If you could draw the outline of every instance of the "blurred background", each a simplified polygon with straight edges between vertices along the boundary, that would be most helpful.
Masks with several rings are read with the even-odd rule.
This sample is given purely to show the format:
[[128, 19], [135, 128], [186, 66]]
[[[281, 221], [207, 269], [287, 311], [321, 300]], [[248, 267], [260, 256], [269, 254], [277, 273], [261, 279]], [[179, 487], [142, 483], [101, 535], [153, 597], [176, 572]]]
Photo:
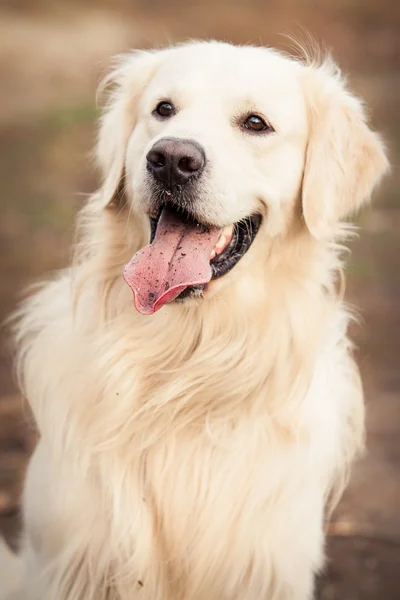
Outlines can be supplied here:
[[[400, 205], [398, 201], [400, 140], [400, 4], [395, 0], [179, 0], [0, 0], [0, 207], [0, 320], [14, 308], [18, 297], [25, 285], [68, 262], [75, 215], [85, 198], [99, 183], [90, 159], [96, 128], [95, 88], [100, 78], [106, 71], [112, 54], [134, 47], [160, 46], [193, 37], [221, 39], [234, 42], [273, 45], [290, 51], [290, 42], [279, 34], [288, 33], [304, 40], [307, 31], [333, 50], [353, 89], [366, 100], [374, 129], [384, 132], [394, 172], [374, 197], [375, 203], [358, 218], [364, 232], [354, 244], [348, 271], [347, 298], [359, 307], [365, 323], [354, 331], [367, 396], [368, 454], [355, 468], [350, 486], [328, 527], [326, 571], [319, 583], [318, 600], [398, 600], [400, 596], [400, 261]], [[0, 349], [0, 531], [15, 547], [20, 525], [19, 505], [24, 468], [35, 442], [34, 427], [13, 383], [9, 345], [3, 336]]]

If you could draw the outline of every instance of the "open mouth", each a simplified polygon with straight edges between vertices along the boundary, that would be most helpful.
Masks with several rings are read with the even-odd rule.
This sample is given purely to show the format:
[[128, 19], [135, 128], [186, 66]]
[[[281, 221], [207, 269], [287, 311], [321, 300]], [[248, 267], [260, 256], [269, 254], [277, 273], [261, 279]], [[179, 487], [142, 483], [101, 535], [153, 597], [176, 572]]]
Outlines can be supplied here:
[[[225, 227], [221, 232], [215, 244], [212, 249], [209, 257], [212, 274], [211, 280], [219, 278], [227, 274], [239, 261], [248, 250], [253, 242], [261, 224], [261, 215], [256, 213], [234, 224]], [[187, 286], [175, 299], [180, 300], [193, 296], [200, 296], [207, 284], [191, 285]], [[159, 220], [161, 214], [161, 210], [157, 218], [150, 218], [151, 226], [151, 233], [150, 244], [154, 241]], [[187, 214], [180, 212], [179, 217], [189, 222], [194, 220]]]
[[143, 314], [152, 314], [166, 303], [175, 300], [181, 300], [193, 296], [200, 296], [209, 281], [219, 278], [231, 271], [249, 249], [255, 238], [261, 223], [261, 215], [256, 213], [234, 224], [222, 228], [206, 225], [195, 220], [188, 212], [177, 209], [168, 203], [163, 206], [156, 218], [151, 218], [151, 233], [150, 244], [139, 251], [125, 268], [124, 277], [133, 292], [136, 309]]

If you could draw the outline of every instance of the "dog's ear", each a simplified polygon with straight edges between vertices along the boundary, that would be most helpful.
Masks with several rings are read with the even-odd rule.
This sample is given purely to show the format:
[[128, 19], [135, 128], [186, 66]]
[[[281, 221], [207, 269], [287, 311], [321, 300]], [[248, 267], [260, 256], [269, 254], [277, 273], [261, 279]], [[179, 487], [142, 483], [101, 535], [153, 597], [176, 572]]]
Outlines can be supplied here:
[[148, 51], [133, 51], [135, 52], [117, 58], [117, 65], [100, 85], [99, 94], [107, 98], [100, 121], [100, 125], [96, 150], [96, 161], [102, 173], [103, 180], [101, 188], [102, 205], [105, 207], [120, 206], [126, 203], [124, 188], [124, 167], [126, 151], [128, 142], [136, 123], [138, 102], [145, 87], [154, 71], [157, 60], [157, 53]]
[[302, 190], [302, 206], [305, 222], [312, 235], [318, 239], [332, 236], [338, 222], [356, 211], [369, 197], [374, 187], [389, 167], [383, 144], [378, 135], [369, 129], [361, 102], [346, 90], [340, 75], [334, 64], [328, 61], [323, 66], [306, 68], [306, 90], [309, 112], [310, 128]]

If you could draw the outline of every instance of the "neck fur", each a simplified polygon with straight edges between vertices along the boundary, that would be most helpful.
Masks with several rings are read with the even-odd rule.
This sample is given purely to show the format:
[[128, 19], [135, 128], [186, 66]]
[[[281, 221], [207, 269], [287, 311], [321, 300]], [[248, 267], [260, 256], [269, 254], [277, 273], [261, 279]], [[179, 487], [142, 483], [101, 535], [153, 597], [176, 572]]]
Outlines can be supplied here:
[[[107, 431], [108, 437], [100, 443], [111, 444], [125, 432], [129, 439], [147, 431], [146, 446], [156, 441], [152, 436], [168, 435], [190, 425], [203, 427], [207, 423], [228, 420], [234, 422], [238, 413], [266, 411], [284, 427], [301, 405], [310, 383], [318, 352], [333, 313], [338, 309], [338, 297], [335, 288], [340, 262], [336, 246], [316, 242], [306, 231], [298, 231], [289, 239], [275, 239], [264, 248], [254, 248], [254, 254], [265, 257], [253, 265], [250, 251], [235, 268], [235, 276], [223, 290], [195, 303], [168, 305], [151, 317], [138, 315], [135, 311], [130, 291], [122, 279], [122, 267], [146, 240], [146, 234], [135, 233], [127, 240], [127, 226], [106, 211], [103, 216], [103, 228], [99, 221], [90, 232], [91, 247], [83, 247], [85, 259], [76, 265], [75, 288], [77, 292], [76, 313], [86, 319], [82, 326], [96, 330], [94, 345], [97, 354], [118, 365], [118, 369], [104, 369], [101, 397], [114, 399], [118, 392], [119, 411], [99, 410], [98, 418], [106, 414], [107, 424], [98, 425], [98, 431]], [[80, 310], [88, 302], [92, 303], [93, 323], [87, 323], [88, 309]]]

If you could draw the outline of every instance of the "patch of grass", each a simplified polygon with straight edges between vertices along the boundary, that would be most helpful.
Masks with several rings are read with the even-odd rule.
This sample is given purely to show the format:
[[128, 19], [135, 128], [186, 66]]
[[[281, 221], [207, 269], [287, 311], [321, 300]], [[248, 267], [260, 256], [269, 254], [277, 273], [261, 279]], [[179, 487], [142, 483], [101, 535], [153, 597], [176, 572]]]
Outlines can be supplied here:
[[99, 112], [93, 104], [87, 104], [89, 105], [84, 105], [61, 107], [57, 107], [40, 118], [39, 126], [48, 131], [54, 132], [69, 126], [85, 124], [94, 122], [99, 117]]
[[373, 272], [372, 265], [368, 262], [359, 258], [355, 258], [353, 257], [348, 264], [346, 270], [346, 276], [351, 277], [362, 278], [370, 276]]

